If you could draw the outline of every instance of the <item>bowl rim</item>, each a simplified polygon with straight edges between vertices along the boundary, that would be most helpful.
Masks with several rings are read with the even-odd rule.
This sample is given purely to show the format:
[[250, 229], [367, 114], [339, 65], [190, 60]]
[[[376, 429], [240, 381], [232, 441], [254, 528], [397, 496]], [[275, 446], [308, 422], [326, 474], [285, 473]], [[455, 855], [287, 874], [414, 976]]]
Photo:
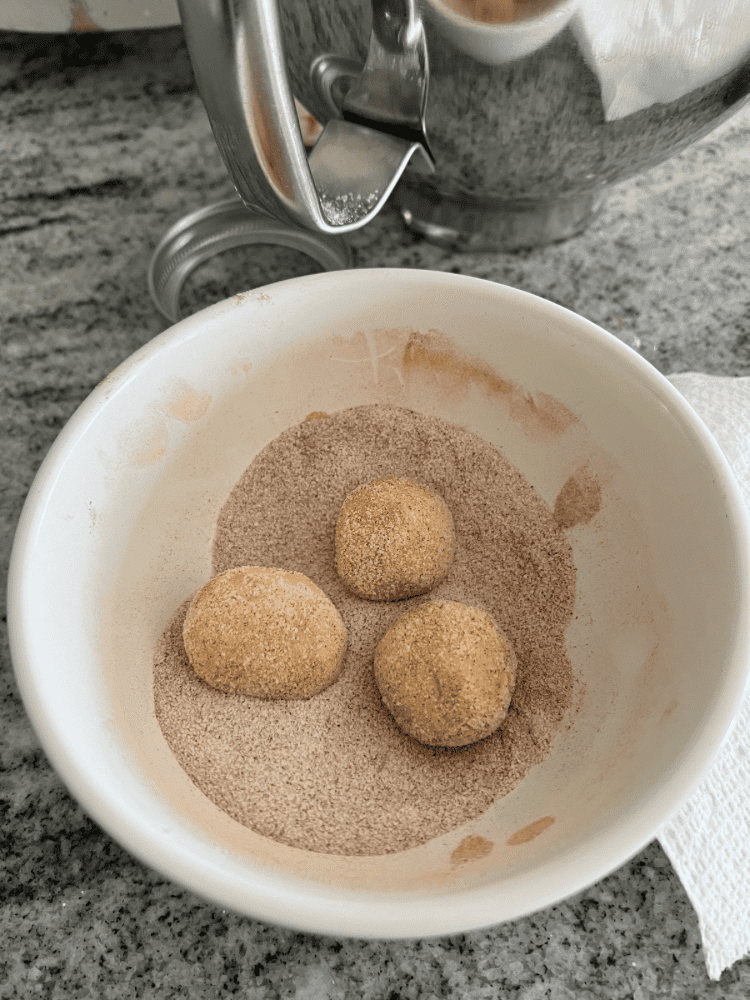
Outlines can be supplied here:
[[423, 0], [425, 6], [436, 10], [447, 20], [451, 21], [458, 27], [473, 30], [490, 38], [500, 35], [507, 35], [508, 39], [530, 33], [537, 34], [559, 26], [560, 31], [576, 13], [580, 0], [553, 0], [553, 5], [545, 13], [511, 22], [489, 22], [477, 20], [451, 6], [448, 0]]
[[[71, 794], [94, 821], [132, 855], [152, 869], [215, 905], [302, 932], [369, 939], [433, 938], [485, 928], [539, 911], [591, 886], [626, 863], [649, 843], [708, 775], [737, 718], [750, 685], [750, 543], [750, 517], [728, 461], [703, 421], [669, 380], [626, 344], [589, 320], [560, 305], [526, 291], [481, 278], [439, 271], [401, 268], [370, 268], [293, 278], [256, 289], [246, 295], [223, 300], [170, 326], [127, 358], [86, 397], [67, 422], [40, 465], [23, 506], [13, 542], [7, 586], [9, 640], [14, 673], [30, 721], [48, 759]], [[499, 307], [513, 300], [554, 322], [573, 322], [583, 336], [613, 352], [627, 367], [644, 376], [649, 388], [698, 442], [724, 496], [728, 516], [738, 537], [737, 554], [739, 618], [735, 624], [735, 649], [744, 655], [744, 670], [737, 658], [701, 732], [666, 782], [658, 801], [646, 801], [637, 813], [586, 850], [585, 872], [568, 863], [531, 879], [534, 887], [510, 915], [497, 914], [498, 884], [445, 892], [442, 908], [436, 896], [356, 892], [321, 888], [291, 891], [272, 877], [250, 898], [233, 893], [227, 877], [206, 864], [213, 877], [206, 879], [192, 855], [164, 852], [164, 843], [119, 807], [116, 793], [107, 795], [92, 784], [86, 770], [51, 724], [27, 645], [33, 626], [23, 592], [25, 566], [35, 558], [33, 543], [70, 449], [81, 439], [109, 398], [139, 376], [154, 356], [198, 337], [203, 325], [230, 310], [257, 308], [265, 293], [294, 294], [310, 284], [335, 288], [343, 281], [349, 284], [383, 282], [390, 286], [435, 286], [494, 297]], [[394, 899], [409, 905], [395, 922]]]

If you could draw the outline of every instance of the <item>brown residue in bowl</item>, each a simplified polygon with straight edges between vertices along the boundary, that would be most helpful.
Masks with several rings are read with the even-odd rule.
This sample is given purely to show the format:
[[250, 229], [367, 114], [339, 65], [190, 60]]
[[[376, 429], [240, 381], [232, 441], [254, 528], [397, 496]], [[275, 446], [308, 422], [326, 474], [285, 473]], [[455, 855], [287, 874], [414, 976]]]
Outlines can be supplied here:
[[450, 856], [452, 864], [461, 864], [469, 861], [481, 859], [491, 853], [494, 847], [493, 842], [479, 835], [466, 836], [453, 851]]
[[660, 718], [660, 723], [664, 723], [678, 705], [678, 699], [673, 699], [669, 704], [664, 710]]
[[442, 337], [434, 331], [430, 331], [426, 334], [417, 332], [412, 333], [404, 349], [402, 364], [403, 370], [406, 375], [419, 371], [426, 372], [439, 377], [447, 383], [446, 388], [467, 387], [472, 383], [481, 385], [489, 396], [501, 394], [506, 395], [511, 393], [515, 387], [515, 383], [498, 375], [487, 362], [461, 358], [446, 338]]
[[144, 468], [157, 462], [167, 453], [168, 443], [167, 429], [164, 420], [145, 431], [139, 441], [132, 444], [132, 463], [138, 467]]
[[508, 846], [515, 846], [526, 843], [534, 839], [542, 833], [555, 822], [555, 818], [551, 816], [545, 816], [521, 829], [514, 834], [510, 836], [506, 842]]
[[91, 32], [99, 32], [103, 30], [90, 16], [89, 12], [85, 3], [81, 0], [71, 0], [70, 4], [71, 22], [71, 30], [76, 33]]
[[171, 402], [166, 410], [166, 415], [187, 424], [195, 423], [205, 414], [212, 401], [211, 395], [207, 393], [200, 393], [188, 384], [183, 382], [179, 393]]
[[563, 434], [579, 417], [553, 396], [540, 391], [533, 395], [511, 380], [500, 375], [488, 364], [482, 360], [461, 356], [454, 348], [451, 341], [436, 331], [431, 330], [426, 333], [412, 333], [404, 349], [402, 360], [402, 369], [405, 376], [428, 375], [436, 382], [436, 387], [442, 394], [450, 394], [476, 386], [483, 390], [488, 400], [504, 403], [511, 418], [520, 425], [529, 438], [536, 441], [553, 439]]
[[556, 523], [564, 530], [582, 524], [588, 524], [600, 510], [602, 499], [602, 490], [599, 478], [586, 464], [567, 479], [556, 499], [553, 514]]
[[232, 375], [247, 374], [251, 372], [253, 367], [251, 362], [246, 361], [239, 361], [231, 366], [230, 372]]

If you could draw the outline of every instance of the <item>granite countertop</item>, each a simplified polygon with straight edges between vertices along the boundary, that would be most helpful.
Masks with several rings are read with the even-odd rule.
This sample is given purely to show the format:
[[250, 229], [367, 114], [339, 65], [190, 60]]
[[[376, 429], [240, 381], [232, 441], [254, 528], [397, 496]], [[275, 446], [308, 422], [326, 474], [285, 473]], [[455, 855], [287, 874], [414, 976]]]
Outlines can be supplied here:
[[[11, 669], [3, 615], [0, 769], [4, 876], [0, 889], [0, 997], [109, 1000], [238, 997], [244, 1000], [371, 998], [375, 1000], [501, 1000], [742, 999], [750, 995], [750, 959], [739, 961], [715, 983], [706, 975], [696, 913], [657, 841], [603, 881], [558, 905], [513, 923], [448, 939], [389, 942], [326, 939], [271, 926], [215, 908], [165, 880], [129, 856], [81, 811], [47, 761], [24, 712]], [[145, 280], [148, 257], [167, 227], [184, 213], [232, 193], [193, 82], [179, 27], [150, 32], [72, 37], [0, 34], [0, 191], [0, 267], [2, 472], [0, 479], [4, 570], [23, 501], [45, 453], [75, 408], [114, 367], [167, 326], [149, 299]], [[462, 272], [517, 286], [562, 304], [615, 333], [666, 374], [693, 370], [726, 375], [750, 375], [750, 105], [711, 135], [663, 165], [616, 188], [592, 229], [565, 244], [514, 254], [455, 254], [408, 234], [391, 209], [350, 239], [356, 266], [407, 266]], [[250, 287], [318, 269], [293, 251], [248, 249], [211, 261], [192, 277], [183, 302], [192, 310]]]

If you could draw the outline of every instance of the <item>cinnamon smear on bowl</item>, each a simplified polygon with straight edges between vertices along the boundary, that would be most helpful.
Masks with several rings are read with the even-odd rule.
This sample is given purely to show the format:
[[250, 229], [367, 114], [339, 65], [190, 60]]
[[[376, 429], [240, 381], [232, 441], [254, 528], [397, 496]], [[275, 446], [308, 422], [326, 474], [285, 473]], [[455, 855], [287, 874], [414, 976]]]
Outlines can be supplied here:
[[[354, 856], [388, 854], [418, 846], [480, 816], [545, 757], [572, 701], [573, 673], [565, 649], [565, 634], [575, 604], [576, 570], [566, 532], [523, 476], [493, 447], [477, 435], [441, 419], [394, 406], [375, 404], [318, 417], [287, 429], [261, 451], [232, 490], [219, 515], [212, 554], [214, 576], [236, 566], [272, 566], [306, 575], [332, 600], [346, 625], [349, 641], [340, 679], [308, 701], [269, 701], [218, 691], [203, 683], [190, 666], [182, 642], [182, 626], [190, 601], [183, 602], [162, 634], [154, 658], [154, 698], [157, 721], [176, 759], [198, 788], [221, 809], [256, 832], [290, 846], [316, 852]], [[374, 650], [385, 632], [404, 612], [430, 600], [457, 601], [490, 613], [512, 644], [517, 660], [516, 686], [508, 713], [498, 731], [466, 747], [429, 747], [403, 734], [382, 702], [373, 675]], [[344, 500], [357, 486], [385, 477], [407, 477], [441, 495], [453, 515], [456, 539], [455, 556], [447, 577], [429, 593], [402, 601], [373, 603], [349, 592], [336, 571], [334, 541], [336, 522]]]

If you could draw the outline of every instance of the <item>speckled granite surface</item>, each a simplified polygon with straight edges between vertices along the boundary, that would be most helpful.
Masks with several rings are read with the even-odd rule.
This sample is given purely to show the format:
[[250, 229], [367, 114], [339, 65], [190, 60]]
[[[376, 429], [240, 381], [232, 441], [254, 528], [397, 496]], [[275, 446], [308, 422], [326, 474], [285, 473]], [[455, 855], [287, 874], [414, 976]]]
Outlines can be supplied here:
[[[715, 984], [706, 975], [695, 913], [660, 847], [654, 842], [622, 869], [561, 905], [488, 931], [436, 941], [368, 943], [303, 935], [216, 910], [144, 868], [101, 832], [77, 807], [46, 760], [24, 713], [10, 667], [3, 615], [0, 746], [3, 875], [0, 887], [0, 998], [141, 1000], [179, 998], [431, 1000], [615, 1000], [747, 998], [750, 994], [750, 959], [739, 962]], [[149, 254], [168, 225], [183, 213], [231, 192], [196, 93], [178, 28], [150, 33], [66, 38], [0, 35], [0, 380], [0, 520], [4, 572], [23, 499], [46, 451], [74, 409], [109, 371], [166, 326], [147, 297], [145, 272]], [[592, 230], [566, 244], [514, 255], [451, 254], [408, 235], [391, 211], [351, 239], [357, 266], [412, 266], [464, 272], [525, 288], [575, 310], [620, 336], [665, 373], [690, 370], [750, 375], [750, 107], [719, 130], [665, 165], [616, 189]], [[184, 302], [192, 310], [244, 288], [317, 269], [293, 252], [247, 250], [211, 262], [192, 278]]]

